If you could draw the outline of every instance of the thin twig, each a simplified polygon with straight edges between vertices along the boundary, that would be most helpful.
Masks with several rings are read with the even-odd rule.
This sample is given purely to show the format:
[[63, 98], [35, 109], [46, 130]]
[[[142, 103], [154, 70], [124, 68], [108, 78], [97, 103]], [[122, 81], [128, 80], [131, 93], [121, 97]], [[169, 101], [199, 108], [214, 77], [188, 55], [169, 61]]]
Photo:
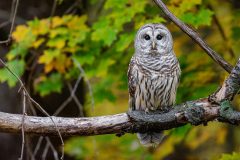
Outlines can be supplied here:
[[29, 103], [29, 106], [33, 116], [34, 114], [36, 117], [37, 113], [32, 103]]
[[0, 24], [0, 28], [2, 28], [6, 26], [11, 23], [10, 21], [6, 21]]
[[[213, 19], [215, 23], [219, 30], [221, 36], [224, 41], [225, 44], [228, 40], [229, 41], [227, 37], [221, 24], [216, 14], [215, 14], [213, 15]], [[228, 49], [231, 56], [232, 57], [234, 58], [235, 56], [233, 49], [227, 45], [226, 48]], [[214, 12], [215, 13], [214, 8], [210, 5], [209, 6], [208, 5], [209, 9], [213, 10]]]
[[34, 158], [37, 154], [37, 153], [39, 150], [44, 138], [45, 137], [41, 136], [40, 137], [38, 140], [37, 144], [33, 153]]
[[24, 155], [25, 140], [25, 139], [24, 124], [26, 112], [26, 94], [24, 90], [22, 91], [23, 95], [23, 108], [22, 123], [22, 142], [21, 151], [21, 155], [19, 159], [20, 160], [22, 160]]
[[76, 0], [64, 13], [63, 15], [67, 14], [71, 14], [70, 13], [74, 8], [78, 6], [79, 0]]
[[53, 115], [55, 116], [59, 114], [71, 101], [73, 99], [73, 95], [74, 96], [77, 89], [82, 78], [82, 76], [80, 75], [77, 80], [74, 86], [74, 89], [70, 92], [70, 96], [59, 106], [61, 107], [58, 107], [58, 108], [54, 113]]
[[[83, 108], [82, 104], [80, 102], [76, 96], [77, 95], [73, 94], [73, 99], [77, 106], [79, 110], [79, 115], [80, 117], [84, 117]], [[68, 88], [70, 92], [73, 92], [73, 88], [72, 87], [68, 82], [67, 86], [68, 84]]]
[[[16, 0], [16, 6], [15, 4], [13, 15], [11, 21], [11, 26], [9, 34], [7, 39], [3, 41], [0, 41], [0, 45], [1, 44], [7, 43], [11, 41], [11, 38], [14, 26], [17, 12], [19, 3], [19, 0]], [[14, 4], [14, 1], [13, 2]]]
[[58, 127], [57, 126], [52, 117], [53, 116], [51, 116], [40, 106], [41, 105], [37, 103], [33, 98], [29, 96], [30, 97], [28, 97], [30, 101], [34, 103], [40, 111], [49, 117], [53, 123], [55, 128], [56, 129], [61, 142], [62, 148], [61, 146], [62, 149], [62, 151], [61, 154], [62, 152], [61, 159], [62, 160], [64, 159], [64, 142]]
[[195, 31], [186, 25], [181, 21], [174, 15], [173, 15], [162, 1], [163, 0], [154, 0], [154, 1], [158, 7], [162, 10], [169, 19], [173, 22], [184, 32], [198, 44], [209, 56], [223, 68], [229, 73], [230, 73], [233, 68], [232, 65], [227, 62], [218, 54], [212, 49], [206, 43]]
[[11, 9], [10, 16], [8, 17], [10, 17], [8, 21], [11, 23], [12, 21], [11, 22], [12, 18], [13, 20], [14, 14], [16, 8], [15, 4], [16, 6], [16, 0], [12, 0]]
[[30, 101], [44, 114], [49, 117], [54, 125], [57, 132], [59, 136], [62, 146], [62, 152], [61, 159], [65, 158], [64, 157], [64, 142], [60, 132], [56, 124], [53, 119], [41, 106], [41, 105], [36, 102], [29, 94], [23, 83], [19, 77], [5, 64], [1, 58], [0, 61], [9, 72], [17, 79], [20, 84], [20, 85], [25, 93], [25, 94]]
[[94, 112], [94, 107], [95, 103], [94, 105], [95, 102], [94, 101], [93, 90], [91, 85], [90, 82], [86, 76], [85, 72], [81, 65], [77, 60], [73, 59], [73, 60], [77, 66], [82, 76], [83, 76], [88, 88], [91, 99], [92, 112], [93, 110]]
[[50, 18], [52, 18], [53, 17], [55, 13], [58, 0], [54, 0], [54, 1], [51, 11]]
[[59, 160], [57, 151], [56, 150], [54, 146], [53, 146], [51, 141], [49, 137], [45, 137], [46, 140], [49, 145], [49, 146], [51, 149], [53, 153], [54, 158], [55, 160]]
[[48, 142], [47, 142], [44, 148], [42, 155], [42, 160], [46, 160], [47, 152], [48, 154], [49, 148], [50, 146]]
[[25, 141], [26, 139], [26, 147], [28, 155], [26, 156], [28, 156], [27, 159], [35, 160], [35, 157], [34, 157], [31, 145], [30, 141], [30, 137], [28, 136], [27, 135]]

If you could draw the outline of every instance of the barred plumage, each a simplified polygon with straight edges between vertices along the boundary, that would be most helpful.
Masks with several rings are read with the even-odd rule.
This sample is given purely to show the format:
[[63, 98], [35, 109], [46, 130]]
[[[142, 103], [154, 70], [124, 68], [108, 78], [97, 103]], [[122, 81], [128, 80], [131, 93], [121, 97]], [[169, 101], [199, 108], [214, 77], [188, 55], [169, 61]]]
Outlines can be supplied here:
[[[136, 36], [135, 41], [135, 53], [133, 56], [129, 65], [128, 75], [129, 91], [129, 105], [131, 110], [142, 110], [147, 112], [151, 110], [161, 110], [165, 108], [174, 104], [176, 96], [176, 92], [178, 85], [181, 71], [179, 65], [178, 61], [173, 51], [173, 45], [172, 38], [170, 33], [166, 27], [160, 24], [148, 24], [140, 28]], [[160, 143], [162, 139], [162, 133], [137, 133], [138, 137], [140, 141], [143, 145], [149, 146], [156, 145]]]

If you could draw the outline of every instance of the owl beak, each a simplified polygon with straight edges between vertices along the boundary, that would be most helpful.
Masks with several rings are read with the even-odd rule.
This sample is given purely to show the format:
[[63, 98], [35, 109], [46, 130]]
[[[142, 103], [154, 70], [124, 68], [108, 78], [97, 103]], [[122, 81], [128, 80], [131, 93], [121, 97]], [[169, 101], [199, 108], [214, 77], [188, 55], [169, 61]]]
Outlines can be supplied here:
[[156, 43], [154, 42], [152, 42], [152, 50], [156, 50]]

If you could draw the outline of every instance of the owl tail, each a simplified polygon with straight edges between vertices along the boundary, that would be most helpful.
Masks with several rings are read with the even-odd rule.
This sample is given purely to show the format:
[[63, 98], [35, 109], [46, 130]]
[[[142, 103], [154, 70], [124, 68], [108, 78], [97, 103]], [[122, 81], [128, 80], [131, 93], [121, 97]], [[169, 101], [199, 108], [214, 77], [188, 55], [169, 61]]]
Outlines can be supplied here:
[[164, 135], [161, 131], [160, 133], [153, 132], [149, 133], [137, 133], [137, 136], [141, 144], [147, 147], [155, 147], [161, 143], [164, 137]]

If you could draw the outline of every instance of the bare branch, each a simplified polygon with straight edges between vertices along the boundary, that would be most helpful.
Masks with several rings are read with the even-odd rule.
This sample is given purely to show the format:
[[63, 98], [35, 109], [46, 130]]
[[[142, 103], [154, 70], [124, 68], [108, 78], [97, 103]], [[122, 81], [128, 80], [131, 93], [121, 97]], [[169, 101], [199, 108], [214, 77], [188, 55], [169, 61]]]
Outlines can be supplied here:
[[46, 160], [46, 157], [50, 147], [49, 143], [48, 141], [44, 147], [44, 149], [42, 155], [42, 160]]
[[2, 41], [0, 41], [0, 45], [1, 44], [7, 43], [11, 41], [11, 38], [14, 26], [17, 12], [19, 3], [19, 0], [16, 0], [16, 2], [14, 1], [11, 3], [15, 3], [14, 12], [13, 10], [13, 14], [14, 15], [10, 16], [11, 22], [11, 26], [8, 37], [6, 40]]
[[37, 154], [38, 150], [39, 152], [40, 146], [41, 146], [44, 139], [43, 135], [42, 137], [41, 135], [37, 142], [36, 146], [33, 153], [33, 157], [31, 158], [34, 158]]
[[233, 67], [232, 66], [232, 65], [227, 62], [218, 54], [206, 44], [206, 42], [201, 38], [200, 37], [197, 32], [196, 32], [192, 29], [186, 25], [181, 21], [174, 15], [173, 15], [162, 1], [163, 0], [154, 0], [154, 1], [158, 7], [162, 10], [169, 19], [173, 22], [184, 32], [198, 44], [208, 55], [224, 69], [228, 72], [230, 73]]
[[[53, 115], [55, 116], [59, 114], [72, 100], [78, 87], [80, 82], [82, 78], [82, 76], [80, 75], [77, 80], [72, 91], [70, 89], [70, 95], [58, 108], [54, 113]], [[72, 86], [69, 84], [67, 84], [69, 88], [69, 85]]]
[[[56, 124], [54, 125], [48, 117], [25, 116], [25, 133], [44, 135], [57, 135], [55, 125], [58, 126], [59, 131], [65, 136], [78, 135], [86, 136], [104, 134], [114, 134], [121, 135], [125, 133], [155, 131], [165, 130], [182, 126], [188, 123], [195, 124], [193, 125], [205, 124], [209, 121], [217, 119], [223, 122], [234, 124], [240, 124], [240, 112], [234, 111], [231, 108], [231, 104], [229, 103], [239, 91], [240, 87], [240, 58], [229, 76], [224, 82], [221, 88], [214, 93], [209, 98], [205, 98], [193, 101], [189, 101], [175, 106], [165, 113], [160, 113], [146, 114], [140, 111], [135, 111], [128, 114], [124, 113], [120, 114], [96, 117], [84, 118], [74, 118], [52, 117], [52, 119]], [[22, 115], [12, 114], [0, 112], [0, 131], [18, 133], [21, 131]]]
[[81, 0], [76, 0], [63, 14], [63, 15], [70, 14], [74, 8], [76, 8], [79, 4], [80, 2], [81, 4]]
[[[78, 99], [76, 95], [74, 93], [73, 95], [73, 99], [78, 108], [79, 112], [79, 117], [84, 117], [83, 109], [83, 105], [81, 103]], [[70, 92], [73, 92], [73, 90], [72, 86], [68, 83], [68, 88]]]
[[5, 68], [17, 79], [20, 84], [20, 88], [24, 94], [28, 99], [31, 103], [32, 103], [44, 114], [50, 118], [50, 119], [54, 125], [54, 127], [56, 130], [59, 136], [62, 146], [62, 152], [61, 159], [65, 158], [64, 157], [64, 142], [60, 132], [56, 124], [51, 116], [42, 108], [40, 104], [35, 101], [30, 95], [24, 85], [22, 81], [18, 76], [18, 75], [11, 70], [2, 59], [0, 59], [0, 63], [2, 63]]
[[22, 119], [22, 124], [21, 122], [22, 126], [22, 142], [21, 151], [21, 155], [19, 159], [20, 160], [22, 160], [24, 155], [25, 140], [25, 139], [24, 124], [26, 112], [26, 94], [24, 90], [22, 91], [23, 95], [23, 112], [22, 116], [23, 114]]
[[[85, 118], [74, 118], [52, 117], [58, 127], [60, 131], [63, 136], [79, 135], [84, 136], [88, 136], [104, 134], [118, 134], [140, 132], [144, 132], [152, 130], [156, 131], [161, 130], [165, 130], [178, 127], [184, 125], [188, 123], [192, 123], [188, 118], [195, 118], [186, 115], [193, 115], [198, 112], [201, 113], [200, 119], [202, 123], [213, 120], [220, 117], [220, 105], [212, 105], [206, 98], [201, 100], [193, 101], [185, 103], [175, 106], [175, 108], [170, 111], [166, 113], [149, 115], [139, 112], [140, 113], [135, 112], [131, 113], [131, 117], [134, 117], [133, 121], [126, 113], [113, 115], [97, 117]], [[26, 116], [25, 119], [25, 134], [51, 135], [58, 135], [50, 119], [46, 117]], [[19, 133], [21, 130], [21, 121], [22, 115], [12, 114], [0, 112], [0, 131], [4, 132]], [[240, 119], [235, 120], [240, 122]]]
[[53, 156], [55, 160], [59, 160], [58, 156], [58, 152], [57, 151], [53, 145], [49, 137], [44, 138], [46, 139], [47, 143], [48, 143], [51, 150], [52, 150]]
[[50, 17], [51, 19], [54, 15], [56, 10], [58, 0], [54, 0], [54, 1], [51, 11]]
[[91, 85], [90, 82], [86, 76], [85, 72], [81, 65], [77, 60], [73, 59], [73, 60], [80, 72], [82, 76], [83, 76], [88, 88], [89, 93], [91, 100], [92, 111], [94, 111], [94, 107], [95, 103], [93, 94], [93, 90]]

